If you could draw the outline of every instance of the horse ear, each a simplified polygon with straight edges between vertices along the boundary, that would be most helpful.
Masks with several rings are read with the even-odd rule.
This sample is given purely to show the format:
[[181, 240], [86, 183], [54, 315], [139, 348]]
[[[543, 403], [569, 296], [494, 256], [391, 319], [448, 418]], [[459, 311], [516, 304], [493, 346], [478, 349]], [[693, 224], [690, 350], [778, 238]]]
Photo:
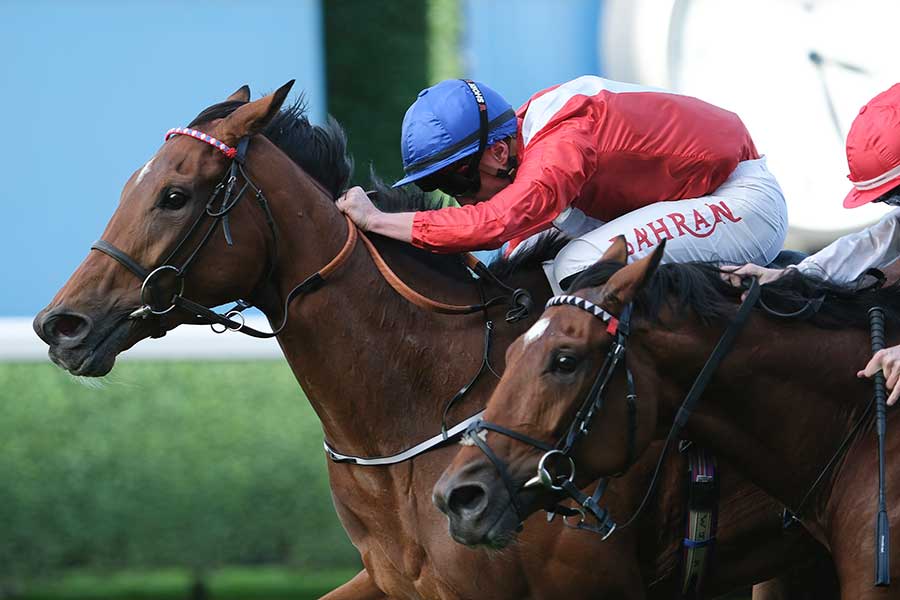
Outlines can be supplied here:
[[278, 112], [295, 80], [291, 80], [273, 93], [258, 100], [243, 105], [221, 121], [216, 128], [215, 137], [229, 145], [235, 145], [241, 138], [255, 134], [262, 130]]
[[250, 98], [250, 90], [249, 86], [245, 84], [229, 96], [225, 101], [230, 101], [249, 102]]
[[624, 235], [620, 235], [615, 238], [610, 246], [604, 253], [599, 262], [610, 262], [627, 263], [627, 244]]
[[663, 257], [666, 239], [663, 238], [653, 253], [622, 268], [614, 274], [602, 288], [604, 308], [617, 315], [627, 304], [631, 302], [638, 293], [654, 274]]

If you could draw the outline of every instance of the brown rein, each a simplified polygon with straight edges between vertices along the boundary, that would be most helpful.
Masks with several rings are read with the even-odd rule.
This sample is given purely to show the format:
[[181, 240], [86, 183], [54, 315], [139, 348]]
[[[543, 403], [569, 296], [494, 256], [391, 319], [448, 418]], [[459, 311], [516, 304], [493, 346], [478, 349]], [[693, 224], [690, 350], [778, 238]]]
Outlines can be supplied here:
[[[445, 303], [431, 299], [421, 294], [410, 287], [397, 276], [382, 257], [373, 243], [364, 233], [360, 232], [359, 236], [369, 253], [375, 265], [387, 283], [399, 294], [411, 303], [424, 309], [441, 314], [470, 314], [482, 309], [482, 305], [456, 305]], [[467, 253], [467, 264], [472, 260], [478, 260]]]
[[[319, 271], [319, 275], [325, 279], [346, 262], [356, 245], [357, 240], [361, 240], [366, 248], [376, 267], [386, 282], [400, 295], [411, 303], [426, 310], [441, 314], [463, 315], [479, 311], [484, 307], [480, 304], [460, 305], [450, 304], [431, 299], [414, 290], [399, 277], [389, 266], [373, 243], [356, 225], [349, 216], [344, 215], [348, 225], [348, 237], [340, 252], [324, 267]], [[464, 256], [466, 265], [474, 271], [481, 262], [472, 255], [467, 252]]]

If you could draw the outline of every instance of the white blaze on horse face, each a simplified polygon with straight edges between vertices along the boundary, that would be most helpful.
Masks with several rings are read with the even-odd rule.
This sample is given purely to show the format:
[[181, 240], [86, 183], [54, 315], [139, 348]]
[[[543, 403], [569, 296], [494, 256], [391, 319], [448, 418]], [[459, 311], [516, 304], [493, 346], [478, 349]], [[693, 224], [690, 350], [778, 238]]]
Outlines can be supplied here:
[[151, 165], [155, 159], [155, 157], [149, 160], [140, 171], [136, 180], [136, 184], [140, 184], [142, 180], [149, 172], [151, 168]]
[[526, 346], [541, 336], [549, 325], [549, 318], [540, 318], [524, 335], [524, 344]]

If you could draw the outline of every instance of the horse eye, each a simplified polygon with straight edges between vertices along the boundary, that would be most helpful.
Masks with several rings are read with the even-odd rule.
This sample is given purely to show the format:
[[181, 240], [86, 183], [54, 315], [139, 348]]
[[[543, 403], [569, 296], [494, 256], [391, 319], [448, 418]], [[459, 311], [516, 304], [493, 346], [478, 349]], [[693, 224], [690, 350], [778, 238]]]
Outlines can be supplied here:
[[572, 355], [564, 354], [560, 354], [555, 357], [553, 363], [553, 369], [554, 371], [568, 374], [574, 372], [578, 365], [578, 359]]
[[160, 207], [169, 210], [176, 210], [184, 207], [188, 200], [188, 195], [178, 189], [169, 189], [164, 194], [160, 202]]

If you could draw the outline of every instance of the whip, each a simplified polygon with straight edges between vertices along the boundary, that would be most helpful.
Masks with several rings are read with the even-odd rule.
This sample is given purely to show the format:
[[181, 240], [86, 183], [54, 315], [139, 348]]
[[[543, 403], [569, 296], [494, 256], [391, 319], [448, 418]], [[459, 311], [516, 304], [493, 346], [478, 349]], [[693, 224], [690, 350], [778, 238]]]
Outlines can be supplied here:
[[[890, 585], [890, 554], [889, 550], [890, 542], [889, 523], [886, 509], [885, 490], [885, 451], [884, 447], [886, 428], [886, 383], [883, 371], [879, 370], [874, 377], [876, 417], [876, 429], [878, 444], [879, 473], [878, 508], [876, 524], [875, 553], [875, 586], [884, 587]], [[883, 349], [885, 345], [884, 336], [884, 314], [881, 307], [875, 306], [868, 311], [871, 335], [871, 345], [873, 354]]]

